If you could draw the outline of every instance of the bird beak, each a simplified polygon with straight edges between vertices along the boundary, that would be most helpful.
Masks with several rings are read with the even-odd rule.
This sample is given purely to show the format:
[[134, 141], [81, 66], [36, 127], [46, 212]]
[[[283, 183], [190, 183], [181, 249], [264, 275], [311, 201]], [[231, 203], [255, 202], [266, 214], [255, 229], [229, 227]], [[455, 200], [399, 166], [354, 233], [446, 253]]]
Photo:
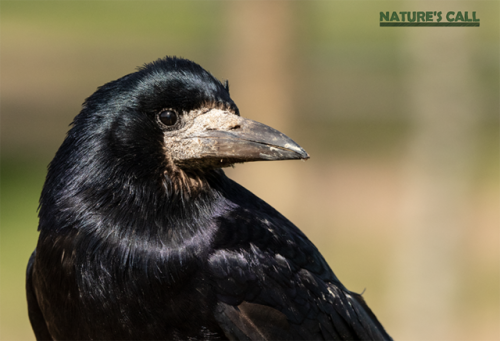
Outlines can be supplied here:
[[186, 153], [184, 158], [175, 160], [177, 164], [186, 167], [198, 167], [202, 165], [208, 165], [220, 167], [225, 167], [235, 163], [254, 161], [262, 161], [304, 159], [309, 159], [308, 153], [291, 139], [282, 133], [264, 124], [216, 109], [195, 119], [194, 130], [190, 135], [183, 139], [190, 147], [191, 153]]

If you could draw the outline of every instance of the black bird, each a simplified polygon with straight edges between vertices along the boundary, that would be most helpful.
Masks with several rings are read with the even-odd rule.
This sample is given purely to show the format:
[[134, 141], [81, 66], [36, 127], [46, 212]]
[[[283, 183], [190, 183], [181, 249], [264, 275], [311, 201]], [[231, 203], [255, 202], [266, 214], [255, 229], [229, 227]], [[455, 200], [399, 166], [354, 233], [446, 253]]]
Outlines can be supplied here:
[[186, 59], [166, 57], [144, 66], [136, 72], [104, 85], [85, 101], [66, 138], [50, 165], [40, 201], [39, 241], [27, 267], [27, 296], [30, 321], [38, 340], [391, 340], [360, 295], [349, 291], [339, 281], [316, 248], [299, 229], [269, 205], [227, 177], [221, 169], [236, 163], [265, 160], [308, 159], [308, 154], [287, 136], [265, 125], [239, 116], [238, 108], [230, 97], [227, 83], [223, 84], [198, 65]]

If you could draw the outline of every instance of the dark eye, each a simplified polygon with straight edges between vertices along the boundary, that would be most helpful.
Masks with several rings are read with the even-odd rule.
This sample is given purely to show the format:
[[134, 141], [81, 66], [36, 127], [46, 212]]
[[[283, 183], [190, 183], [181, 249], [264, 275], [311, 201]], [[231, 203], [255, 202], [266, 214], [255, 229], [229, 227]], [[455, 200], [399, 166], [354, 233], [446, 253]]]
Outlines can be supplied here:
[[175, 124], [177, 121], [177, 113], [174, 111], [170, 110], [166, 110], [161, 112], [160, 111], [159, 117], [160, 121], [167, 126], [171, 126]]

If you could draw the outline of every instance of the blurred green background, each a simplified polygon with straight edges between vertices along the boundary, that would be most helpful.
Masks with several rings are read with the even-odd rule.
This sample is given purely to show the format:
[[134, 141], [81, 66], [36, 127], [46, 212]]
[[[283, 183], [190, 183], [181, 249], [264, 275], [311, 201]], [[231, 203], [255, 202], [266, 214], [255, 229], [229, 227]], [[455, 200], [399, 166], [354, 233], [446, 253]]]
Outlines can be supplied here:
[[[286, 133], [308, 151], [312, 158], [306, 162], [282, 162], [239, 165], [226, 173], [270, 203], [301, 228], [318, 247], [340, 279], [353, 291], [361, 292], [391, 335], [399, 340], [500, 340], [499, 181], [499, 2], [495, 1], [149, 1], [4, 1], [0, 1], [1, 134], [0, 335], [1, 340], [34, 340], [28, 319], [24, 291], [24, 270], [37, 239], [37, 206], [47, 166], [63, 140], [70, 122], [80, 109], [81, 103], [100, 85], [134, 71], [136, 67], [166, 55], [175, 55], [194, 60], [220, 79], [229, 79], [232, 95], [243, 116], [266, 123]], [[435, 11], [476, 11], [481, 21], [480, 28], [379, 28], [379, 11]]]

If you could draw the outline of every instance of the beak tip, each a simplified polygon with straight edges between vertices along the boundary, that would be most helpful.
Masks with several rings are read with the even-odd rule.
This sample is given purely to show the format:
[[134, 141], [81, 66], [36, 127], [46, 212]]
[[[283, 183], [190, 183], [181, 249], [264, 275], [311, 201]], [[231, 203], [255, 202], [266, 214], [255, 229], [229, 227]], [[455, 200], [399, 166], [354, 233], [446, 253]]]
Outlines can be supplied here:
[[289, 149], [294, 151], [298, 154], [301, 156], [299, 158], [303, 160], [306, 160], [310, 158], [310, 156], [302, 147], [297, 144], [293, 145], [295, 146], [287, 145], [285, 146], [289, 148]]
[[310, 155], [301, 147], [295, 143], [288, 143], [283, 146], [291, 151], [293, 151], [298, 154], [300, 159], [305, 160], [309, 159], [310, 157]]

